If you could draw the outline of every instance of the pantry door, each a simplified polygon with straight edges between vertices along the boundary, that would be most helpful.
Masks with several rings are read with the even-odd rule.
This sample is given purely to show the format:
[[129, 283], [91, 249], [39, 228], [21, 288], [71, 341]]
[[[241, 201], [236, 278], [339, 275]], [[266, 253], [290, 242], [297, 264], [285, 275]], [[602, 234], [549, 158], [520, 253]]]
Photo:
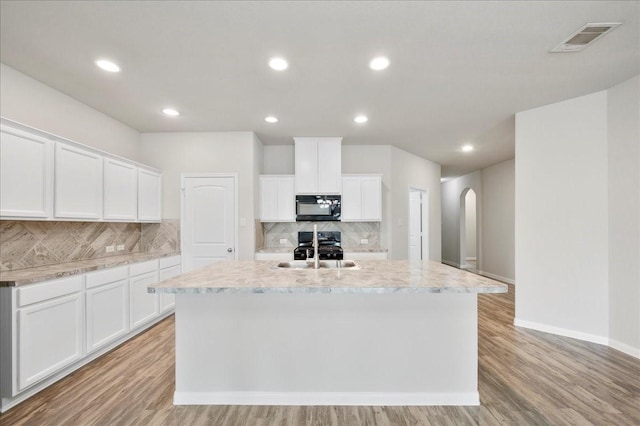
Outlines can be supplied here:
[[199, 174], [182, 174], [182, 217], [181, 221], [183, 272], [188, 272], [202, 267], [216, 261], [237, 259], [237, 175]]

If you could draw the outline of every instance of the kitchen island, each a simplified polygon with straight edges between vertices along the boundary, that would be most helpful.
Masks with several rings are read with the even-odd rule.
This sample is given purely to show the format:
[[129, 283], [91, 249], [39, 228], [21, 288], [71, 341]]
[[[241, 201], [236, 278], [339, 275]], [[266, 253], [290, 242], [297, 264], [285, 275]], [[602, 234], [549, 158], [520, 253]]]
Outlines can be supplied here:
[[478, 405], [477, 374], [477, 293], [506, 293], [507, 285], [435, 262], [381, 261], [357, 261], [361, 269], [305, 269], [277, 268], [272, 261], [223, 261], [148, 287], [150, 292], [176, 293], [176, 385], [173, 404], [330, 405]]

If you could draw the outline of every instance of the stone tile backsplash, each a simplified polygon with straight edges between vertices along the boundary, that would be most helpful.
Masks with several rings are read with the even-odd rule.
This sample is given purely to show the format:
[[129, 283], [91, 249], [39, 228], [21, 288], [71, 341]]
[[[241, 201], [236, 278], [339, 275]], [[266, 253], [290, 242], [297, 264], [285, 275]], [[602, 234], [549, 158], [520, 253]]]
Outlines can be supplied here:
[[[262, 223], [264, 242], [263, 247], [297, 247], [298, 231], [313, 231], [313, 224], [318, 224], [318, 231], [341, 231], [342, 245], [345, 248], [381, 248], [380, 239], [380, 222], [288, 222], [286, 223]], [[361, 239], [368, 239], [368, 244], [360, 244]], [[279, 243], [282, 238], [288, 241], [284, 244]]]
[[[125, 223], [115, 222], [67, 222], [45, 221], [4, 221], [0, 222], [0, 270], [5, 271], [90, 259], [141, 252], [160, 251], [178, 251], [180, 246], [179, 229], [179, 220], [169, 220], [156, 224]], [[111, 245], [124, 245], [124, 250], [107, 253], [105, 248]]]

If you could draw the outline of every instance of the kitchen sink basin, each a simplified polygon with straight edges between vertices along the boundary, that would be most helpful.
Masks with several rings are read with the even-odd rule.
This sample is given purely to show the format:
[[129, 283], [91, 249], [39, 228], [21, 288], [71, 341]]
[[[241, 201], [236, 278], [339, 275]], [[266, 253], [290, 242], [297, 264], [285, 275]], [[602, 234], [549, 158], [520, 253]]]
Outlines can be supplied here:
[[[344, 260], [340, 261], [332, 260], [323, 260], [319, 262], [319, 269], [342, 269], [357, 270], [361, 267], [355, 262], [351, 260]], [[293, 261], [285, 261], [277, 263], [275, 267], [281, 269], [295, 269], [299, 270], [314, 269], [314, 264], [310, 261], [308, 262], [304, 260], [297, 260]]]

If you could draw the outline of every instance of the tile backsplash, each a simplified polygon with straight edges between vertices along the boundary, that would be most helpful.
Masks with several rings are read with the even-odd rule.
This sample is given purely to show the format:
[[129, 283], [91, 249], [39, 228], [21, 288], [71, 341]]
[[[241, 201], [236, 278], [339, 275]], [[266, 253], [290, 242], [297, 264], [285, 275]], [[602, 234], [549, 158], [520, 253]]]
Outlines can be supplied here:
[[[179, 220], [168, 220], [155, 224], [108, 222], [68, 222], [46, 221], [10, 221], [1, 220], [0, 225], [0, 270], [5, 271], [97, 258], [140, 252], [161, 251], [178, 251], [180, 246], [179, 229]], [[112, 245], [124, 245], [124, 250], [107, 253], [106, 247]]]
[[[313, 231], [313, 224], [318, 224], [318, 231], [341, 231], [342, 245], [345, 248], [381, 248], [380, 233], [380, 222], [288, 222], [284, 223], [262, 223], [263, 237], [263, 246], [256, 248], [269, 247], [297, 247], [298, 231]], [[362, 239], [368, 239], [367, 244], [360, 244]], [[287, 241], [284, 245], [280, 243], [280, 239]]]

